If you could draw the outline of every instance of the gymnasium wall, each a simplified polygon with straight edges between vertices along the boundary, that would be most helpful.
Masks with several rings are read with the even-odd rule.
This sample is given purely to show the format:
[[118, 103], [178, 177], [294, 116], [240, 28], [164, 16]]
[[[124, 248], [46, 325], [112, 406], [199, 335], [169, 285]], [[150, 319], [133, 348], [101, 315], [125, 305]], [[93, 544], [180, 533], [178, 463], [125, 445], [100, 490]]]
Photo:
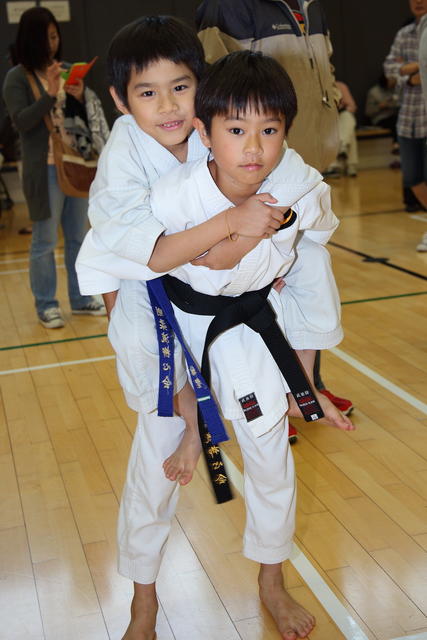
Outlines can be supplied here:
[[[334, 61], [337, 78], [348, 83], [362, 113], [367, 89], [373, 84], [381, 71], [382, 63], [397, 30], [409, 16], [407, 0], [322, 0], [330, 27], [334, 50]], [[114, 117], [112, 104], [105, 86], [105, 52], [112, 35], [123, 25], [141, 15], [161, 13], [176, 15], [192, 24], [198, 0], [104, 0], [70, 0], [71, 21], [60, 23], [63, 37], [63, 58], [71, 62], [88, 60], [97, 54], [99, 58], [89, 77], [89, 83], [101, 97], [110, 121]], [[0, 0], [0, 77], [1, 83], [8, 68], [7, 55], [7, 45], [15, 39], [17, 25], [7, 23], [6, 0]]]
[[382, 70], [382, 64], [389, 50], [396, 33], [410, 17], [408, 0], [321, 0], [323, 5], [329, 25], [334, 52], [332, 60], [335, 67], [336, 78], [347, 83], [359, 107], [359, 122], [363, 122], [363, 114], [366, 94], [368, 89], [375, 83]]

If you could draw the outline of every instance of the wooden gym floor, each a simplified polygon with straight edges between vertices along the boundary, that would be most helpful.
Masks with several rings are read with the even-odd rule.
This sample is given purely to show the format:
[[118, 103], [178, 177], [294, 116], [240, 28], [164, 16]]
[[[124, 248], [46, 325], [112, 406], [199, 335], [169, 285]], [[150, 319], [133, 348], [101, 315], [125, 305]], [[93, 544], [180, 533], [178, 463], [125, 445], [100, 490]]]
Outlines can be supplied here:
[[[298, 476], [298, 516], [295, 552], [286, 572], [290, 592], [314, 613], [318, 622], [311, 640], [427, 639], [427, 481], [426, 328], [427, 254], [417, 254], [414, 248], [427, 227], [427, 214], [410, 215], [401, 211], [400, 173], [385, 169], [361, 172], [357, 178], [332, 180], [335, 209], [342, 221], [330, 247], [343, 302], [343, 320], [346, 336], [339, 348], [323, 354], [322, 374], [328, 388], [354, 401], [355, 433], [342, 433], [321, 425], [298, 423], [299, 441], [293, 448]], [[16, 233], [26, 222], [25, 206], [20, 204], [0, 218], [1, 351], [0, 494], [0, 636], [1, 640], [119, 640], [127, 624], [131, 585], [115, 573], [115, 529], [118, 504], [136, 416], [126, 407], [115, 374], [114, 363], [107, 339], [105, 318], [71, 317], [66, 296], [62, 248], [58, 249], [59, 298], [68, 321], [64, 329], [47, 331], [37, 321], [28, 282], [28, 237]], [[159, 581], [158, 640], [273, 640], [278, 638], [268, 614], [259, 605], [256, 586], [257, 567], [239, 554], [245, 513], [241, 497], [223, 506], [213, 505], [202, 466], [190, 486], [183, 491], [169, 547]], [[241, 459], [233, 441], [224, 447], [238, 487], [241, 482]]]

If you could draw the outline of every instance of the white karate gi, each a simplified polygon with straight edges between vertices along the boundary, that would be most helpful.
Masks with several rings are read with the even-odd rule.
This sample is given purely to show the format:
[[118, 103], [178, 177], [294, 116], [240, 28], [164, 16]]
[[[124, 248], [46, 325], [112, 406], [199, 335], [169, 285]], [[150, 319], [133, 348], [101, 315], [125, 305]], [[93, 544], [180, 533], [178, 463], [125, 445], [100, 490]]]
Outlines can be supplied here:
[[[294, 247], [299, 232], [304, 231], [310, 240], [322, 244], [326, 243], [339, 222], [331, 210], [329, 186], [324, 183], [321, 174], [307, 165], [295, 151], [288, 149], [280, 162], [260, 187], [259, 192], [270, 192], [282, 205], [292, 207], [297, 216], [292, 225], [279, 231], [271, 238], [263, 240], [232, 269], [216, 270], [186, 264], [175, 269], [170, 273], [199, 292], [215, 296], [236, 296], [248, 291], [259, 290], [271, 283], [273, 279], [286, 273], [295, 258]], [[221, 334], [210, 347], [211, 385], [224, 416], [231, 420], [245, 418], [239, 399], [254, 392], [263, 415], [251, 421], [248, 426], [256, 436], [262, 435], [280, 420], [287, 410], [286, 394], [289, 389], [272, 356], [266, 348], [261, 336], [245, 325], [241, 324]], [[165, 227], [170, 234], [199, 224], [232, 205], [217, 187], [209, 171], [207, 158], [182, 165], [158, 180], [152, 188], [151, 203], [153, 214]], [[189, 314], [175, 307], [175, 314], [184, 336], [196, 360], [201, 362], [205, 336], [212, 317]], [[283, 309], [281, 296], [274, 289], [268, 297], [276, 313], [280, 327], [286, 332], [284, 318], [287, 311]], [[322, 286], [317, 294], [320, 306], [324, 294]], [[173, 208], [169, 205], [173, 193]], [[317, 265], [312, 263], [311, 268], [315, 271]]]
[[[98, 294], [121, 289], [109, 328], [109, 337], [117, 356], [118, 375], [129, 406], [137, 411], [151, 412], [157, 406], [158, 368], [157, 346], [146, 287], [125, 280], [143, 280], [158, 276], [146, 267], [157, 239], [166, 228], [152, 215], [149, 199], [150, 189], [160, 176], [179, 166], [179, 161], [166, 149], [140, 129], [131, 115], [125, 115], [116, 121], [100, 159], [96, 177], [90, 190], [89, 215], [93, 228], [87, 235], [79, 253], [76, 266], [81, 291], [85, 294]], [[286, 285], [281, 294], [285, 312], [284, 324], [289, 342], [294, 349], [325, 349], [337, 345], [342, 339], [339, 297], [330, 264], [329, 254], [312, 231], [306, 231], [298, 238], [294, 263], [286, 275]], [[189, 138], [188, 161], [206, 157], [206, 150], [194, 132]], [[179, 390], [185, 382], [186, 375], [179, 346], [175, 355], [176, 366], [175, 389]], [[294, 195], [301, 186], [295, 180], [303, 180], [303, 176], [281, 175], [278, 167], [275, 172], [278, 181], [285, 178], [289, 189], [289, 180], [294, 180]], [[315, 171], [305, 165], [305, 171]], [[174, 206], [172, 194], [169, 206]], [[289, 150], [288, 157], [294, 153]]]
[[[139, 129], [131, 116], [124, 116], [117, 121], [100, 161], [90, 200], [90, 218], [94, 227], [82, 247], [77, 266], [82, 292], [100, 293], [117, 289], [121, 277], [120, 290], [109, 327], [109, 335], [118, 356], [119, 376], [130, 406], [140, 413], [129, 462], [127, 478], [121, 503], [118, 530], [120, 574], [140, 583], [150, 583], [156, 579], [175, 508], [178, 490], [177, 485], [165, 479], [161, 463], [178, 447], [184, 426], [180, 418], [160, 418], [154, 413], [147, 413], [157, 405], [158, 356], [153, 323], [145, 283], [135, 280], [153, 277], [145, 267], [158, 236], [165, 228], [151, 216], [147, 198], [150, 188], [159, 176], [179, 164], [175, 157]], [[289, 557], [294, 529], [295, 507], [294, 466], [288, 443], [284, 396], [287, 386], [279, 375], [274, 375], [276, 388], [280, 390], [280, 409], [268, 413], [270, 422], [257, 430], [267, 432], [257, 438], [247, 426], [246, 419], [233, 419], [234, 429], [244, 457], [247, 518], [244, 540], [244, 555], [259, 562], [276, 563]], [[339, 313], [334, 321], [316, 326], [316, 319], [306, 325], [299, 321], [299, 315], [305, 322], [306, 312], [292, 313], [292, 277], [287, 275], [287, 317], [297, 318], [295, 329], [300, 342], [314, 340], [306, 348], [322, 348], [336, 344], [340, 338]], [[316, 268], [304, 257], [304, 264], [295, 263], [295, 290], [307, 291], [320, 280], [319, 274], [330, 270], [326, 249], [303, 234], [297, 245], [297, 253], [321, 254], [315, 260]], [[194, 134], [189, 143], [189, 159], [206, 155]], [[285, 266], [278, 268], [279, 261], [289, 265], [292, 259], [284, 260], [272, 251], [276, 273], [284, 272]], [[185, 368], [177, 366], [176, 388], [180, 389], [185, 379]], [[264, 347], [255, 351], [264, 363], [270, 356]], [[308, 298], [307, 303], [315, 309], [318, 302]], [[279, 296], [273, 292], [274, 303], [278, 310]], [[156, 359], [154, 366], [146, 366], [152, 356]], [[333, 285], [330, 298], [337, 297]], [[235, 400], [229, 405], [235, 410]], [[170, 199], [174, 208], [174, 195]], [[238, 276], [244, 275], [243, 267]]]
[[[242, 451], [245, 467], [245, 495], [247, 514], [243, 550], [246, 557], [262, 563], [278, 563], [288, 558], [291, 552], [295, 518], [295, 491], [293, 459], [288, 442], [286, 383], [259, 335], [243, 324], [220, 335], [210, 349], [212, 385], [224, 415], [232, 420], [235, 433]], [[295, 152], [288, 150], [279, 166], [259, 190], [271, 192], [282, 204], [291, 205], [297, 214], [296, 223], [274, 235], [274, 240], [264, 240], [233, 269], [219, 271], [185, 265], [172, 271], [172, 275], [188, 283], [195, 289], [211, 295], [234, 295], [261, 288], [286, 271], [294, 258], [294, 245], [303, 229], [313, 244], [326, 242], [338, 223], [330, 207], [329, 187], [323, 183], [320, 174], [306, 165]], [[175, 450], [183, 429], [177, 419], [165, 419], [141, 414], [130, 459], [126, 484], [120, 510], [119, 527], [119, 571], [139, 583], [155, 582], [170, 529], [170, 520], [177, 501], [177, 485], [164, 479], [162, 462]], [[160, 179], [152, 188], [151, 203], [154, 215], [171, 233], [202, 222], [231, 204], [218, 189], [212, 179], [205, 159], [182, 166]], [[175, 307], [177, 319], [194, 356], [200, 362], [206, 330], [212, 317], [188, 314]], [[119, 295], [117, 311], [113, 312], [112, 326], [120, 325], [125, 313], [126, 322], [125, 335], [135, 321], [124, 307], [131, 296], [140, 309], [139, 326], [146, 311], [141, 293], [142, 284], [128, 281], [121, 284], [126, 295]], [[264, 415], [248, 423], [245, 419], [238, 398], [254, 391]], [[279, 324], [284, 327], [281, 297], [273, 290], [269, 298], [278, 315]], [[173, 211], [170, 207], [171, 192], [173, 196]], [[285, 174], [286, 183], [279, 179]], [[319, 290], [319, 301], [324, 293]]]

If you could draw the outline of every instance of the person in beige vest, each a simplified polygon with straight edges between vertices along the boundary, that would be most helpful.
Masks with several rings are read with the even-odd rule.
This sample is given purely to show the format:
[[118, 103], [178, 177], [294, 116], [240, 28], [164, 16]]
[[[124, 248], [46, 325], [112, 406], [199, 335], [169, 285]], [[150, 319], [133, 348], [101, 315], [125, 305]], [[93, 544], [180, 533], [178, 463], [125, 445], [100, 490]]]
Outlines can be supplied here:
[[298, 152], [306, 162], [322, 172], [335, 160], [339, 145], [337, 102], [339, 98], [330, 61], [332, 48], [322, 6], [319, 0], [313, 0], [309, 3], [296, 0], [281, 1], [259, 0], [203, 0], [197, 11], [196, 22], [208, 63], [212, 63], [220, 57], [234, 50], [245, 49], [260, 51], [273, 57], [283, 66], [291, 78], [298, 98], [298, 113], [289, 136], [288, 144]]

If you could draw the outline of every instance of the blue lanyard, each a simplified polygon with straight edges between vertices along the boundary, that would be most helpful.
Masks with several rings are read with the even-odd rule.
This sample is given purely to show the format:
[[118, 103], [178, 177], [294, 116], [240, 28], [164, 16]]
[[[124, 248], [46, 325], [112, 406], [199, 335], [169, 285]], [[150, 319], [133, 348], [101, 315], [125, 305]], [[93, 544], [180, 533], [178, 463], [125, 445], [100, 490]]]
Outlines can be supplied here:
[[185, 357], [200, 411], [208, 430], [212, 437], [212, 443], [216, 444], [229, 439], [216, 405], [209, 388], [202, 375], [199, 367], [193, 358], [186, 344], [175, 316], [173, 308], [164, 288], [162, 277], [147, 281], [147, 287], [155, 321], [159, 348], [159, 381], [158, 404], [158, 416], [169, 417], [173, 415], [174, 377], [174, 333], [181, 345]]

